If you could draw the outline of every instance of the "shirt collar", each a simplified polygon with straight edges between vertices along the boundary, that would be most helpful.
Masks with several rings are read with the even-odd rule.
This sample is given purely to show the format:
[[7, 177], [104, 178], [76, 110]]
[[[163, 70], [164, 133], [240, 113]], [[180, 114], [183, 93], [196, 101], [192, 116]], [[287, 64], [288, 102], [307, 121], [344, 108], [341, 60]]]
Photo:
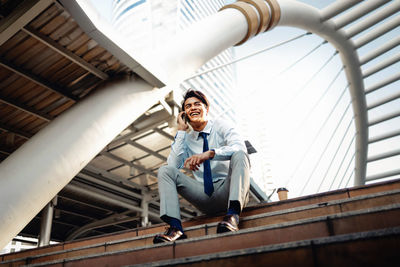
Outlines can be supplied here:
[[[206, 132], [204, 133], [210, 134], [213, 124], [213, 121], [212, 120], [208, 120], [206, 125], [204, 129], [200, 132]], [[199, 137], [199, 133], [201, 133], [197, 131], [193, 131], [195, 134], [197, 140]]]

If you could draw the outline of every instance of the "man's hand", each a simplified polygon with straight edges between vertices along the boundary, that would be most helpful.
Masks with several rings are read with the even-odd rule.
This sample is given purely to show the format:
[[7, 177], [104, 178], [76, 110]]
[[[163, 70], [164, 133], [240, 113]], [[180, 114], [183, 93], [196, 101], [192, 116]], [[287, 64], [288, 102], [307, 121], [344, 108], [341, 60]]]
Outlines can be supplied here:
[[183, 111], [179, 113], [177, 118], [178, 130], [186, 131], [189, 127], [185, 120], [182, 118], [184, 114], [186, 116], [185, 112]]
[[197, 154], [190, 157], [185, 160], [184, 165], [187, 168], [193, 171], [197, 171], [202, 163], [206, 160], [214, 158], [215, 152], [211, 150], [199, 154]]

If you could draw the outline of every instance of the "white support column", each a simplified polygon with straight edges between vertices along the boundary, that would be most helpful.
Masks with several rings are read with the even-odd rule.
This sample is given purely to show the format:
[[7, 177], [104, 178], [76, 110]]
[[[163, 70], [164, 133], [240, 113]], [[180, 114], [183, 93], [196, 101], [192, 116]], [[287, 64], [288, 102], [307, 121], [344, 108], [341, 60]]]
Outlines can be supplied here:
[[39, 238], [39, 242], [38, 246], [40, 247], [49, 245], [50, 244], [51, 236], [52, 222], [53, 220], [54, 208], [57, 204], [57, 196], [50, 201], [42, 211], [41, 214], [41, 226]]
[[142, 198], [141, 205], [142, 210], [141, 215], [141, 226], [144, 227], [148, 226], [149, 222], [149, 202], [151, 199], [151, 195], [147, 193], [144, 193]]
[[[339, 52], [342, 62], [345, 67], [345, 71], [347, 79], [350, 85], [349, 89], [352, 101], [356, 132], [356, 148], [355, 171], [355, 185], [365, 185], [367, 155], [368, 147], [368, 119], [364, 87], [360, 65], [360, 60], [353, 44], [346, 36], [343, 30], [335, 30], [339, 27], [330, 20], [321, 22], [321, 11], [311, 6], [296, 1], [288, 0], [279, 0], [282, 14], [279, 22], [277, 26], [290, 26], [304, 29], [320, 36], [333, 45]], [[365, 3], [360, 10], [365, 10], [362, 8], [372, 9], [379, 5], [375, 3], [369, 3], [367, 7]], [[342, 19], [340, 27], [351, 21], [351, 17], [347, 16], [346, 18]]]
[[[142, 192], [141, 199], [140, 207], [141, 209], [140, 213], [141, 221], [141, 225], [142, 227], [146, 227], [149, 223], [149, 201], [151, 200], [151, 196], [150, 194], [146, 192]], [[142, 186], [146, 186], [148, 182], [149, 176], [148, 174], [144, 173], [138, 178], [140, 179], [140, 183]], [[139, 170], [133, 167], [132, 166], [130, 170], [130, 174], [131, 176], [135, 176], [139, 174], [140, 172]], [[144, 168], [145, 167], [139, 163], [141, 162], [137, 161], [136, 162], [137, 165]]]
[[125, 80], [108, 84], [106, 88], [100, 89], [94, 94], [77, 104], [57, 118], [7, 158], [0, 166], [0, 247], [4, 247], [13, 237], [17, 235], [42, 208], [84, 167], [117, 135], [144, 112], [168, 93], [169, 89], [155, 89], [141, 79], [133, 80]]

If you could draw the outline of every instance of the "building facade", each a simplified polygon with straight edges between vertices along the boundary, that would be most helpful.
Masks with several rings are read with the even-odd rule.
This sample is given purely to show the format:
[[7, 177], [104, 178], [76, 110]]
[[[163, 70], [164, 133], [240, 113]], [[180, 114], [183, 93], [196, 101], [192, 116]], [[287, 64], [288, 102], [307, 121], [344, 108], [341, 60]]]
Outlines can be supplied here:
[[[216, 13], [224, 4], [224, 0], [170, 0], [166, 1], [158, 0], [113, 0], [112, 25], [127, 38], [137, 53], [147, 53], [158, 48], [170, 40], [170, 38], [186, 28], [190, 25], [199, 21], [206, 17]], [[210, 99], [212, 107], [210, 114], [210, 118], [218, 118], [222, 117], [231, 121], [236, 122], [236, 116], [233, 108], [234, 102], [234, 97], [236, 85], [234, 65], [230, 65], [216, 69], [212, 71], [204, 73], [206, 71], [225, 64], [232, 61], [234, 57], [233, 52], [233, 48], [229, 48], [216, 57], [206, 63], [202, 68], [198, 70], [196, 75], [184, 81], [173, 93], [180, 95], [189, 88], [191, 88], [203, 91]]]

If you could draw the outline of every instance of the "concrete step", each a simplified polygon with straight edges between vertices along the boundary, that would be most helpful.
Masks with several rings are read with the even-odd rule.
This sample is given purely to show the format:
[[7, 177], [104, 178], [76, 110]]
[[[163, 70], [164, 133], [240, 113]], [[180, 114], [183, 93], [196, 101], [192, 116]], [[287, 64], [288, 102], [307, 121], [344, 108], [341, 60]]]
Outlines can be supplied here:
[[[240, 228], [243, 229], [293, 221], [298, 220], [350, 211], [389, 205], [395, 203], [400, 203], [400, 189], [386, 192], [381, 192], [368, 195], [363, 195], [347, 199], [336, 200], [283, 210], [281, 210], [243, 217], [241, 219]], [[63, 249], [42, 253], [33, 254], [32, 251], [30, 256], [15, 257], [15, 254], [5, 255], [5, 263], [18, 262], [25, 263], [27, 260], [38, 259], [37, 261], [55, 260], [70, 257], [86, 255], [93, 253], [108, 251], [112, 251], [140, 246], [151, 245], [154, 234], [122, 238], [118, 240], [103, 242], [95, 244], [90, 244], [85, 246]], [[212, 223], [192, 226], [185, 229], [189, 238], [198, 237], [211, 234], [216, 234], [217, 221]]]
[[250, 215], [257, 214], [274, 211], [293, 208], [307, 205], [327, 202], [335, 200], [351, 198], [358, 196], [371, 194], [399, 189], [400, 189], [400, 179], [376, 183], [368, 185], [353, 187], [315, 194], [311, 195], [288, 199], [288, 200], [274, 202], [268, 203], [263, 203], [256, 206], [246, 208], [244, 212], [246, 215]]
[[[326, 267], [349, 266], [355, 267], [376, 266], [395, 267], [400, 266], [400, 259], [398, 255], [398, 250], [400, 246], [400, 227], [384, 229], [318, 238], [265, 246], [230, 251], [161, 261], [142, 264], [139, 266], [148, 267], [171, 266], [180, 266], [182, 265], [195, 267], [206, 266], [211, 266], [215, 267], [222, 266], [238, 267], [247, 266], [296, 266], [309, 267], [322, 266]], [[128, 265], [132, 267], [140, 265]]]
[[[322, 205], [335, 200], [345, 199], [381, 192], [400, 189], [400, 179], [390, 181], [377, 183], [369, 185], [331, 191], [282, 201], [267, 203], [262, 203], [255, 206], [245, 208], [242, 214], [242, 217], [284, 210], [292, 209], [298, 207], [316, 204]], [[4, 255], [0, 255], [0, 261], [8, 260], [38, 255], [63, 250], [68, 250], [80, 247], [84, 247], [97, 244], [104, 244], [111, 241], [127, 239], [135, 237], [158, 233], [164, 231], [165, 224], [159, 224], [151, 227], [141, 228], [125, 231], [119, 233], [109, 234], [97, 237], [89, 238], [33, 249]], [[192, 226], [215, 223], [221, 220], [222, 216], [213, 217], [203, 216], [182, 222], [185, 229]]]
[[[398, 202], [398, 198], [397, 193], [391, 194], [400, 188], [400, 180], [393, 180], [391, 181], [378, 183], [370, 185], [338, 190], [276, 202], [268, 203], [263, 203], [256, 206], [248, 207], [243, 211], [240, 228], [245, 228], [268, 224], [283, 222], [295, 219], [306, 218], [312, 215], [317, 216], [362, 208], [369, 206], [385, 205], [388, 203], [394, 203]], [[164, 230], [165, 225], [161, 224], [152, 227], [144, 228], [140, 228], [115, 234], [64, 243], [10, 254], [0, 255], [0, 262], [20, 259], [55, 253], [56, 255], [60, 251], [69, 251], [72, 257], [78, 255], [80, 248], [87, 252], [99, 252], [94, 248], [105, 246], [112, 243], [122, 243], [127, 242], [143, 235], [145, 241], [137, 242], [139, 246], [148, 244], [151, 238], [146, 238], [146, 236], [161, 232]], [[193, 237], [215, 233], [216, 225], [221, 219], [223, 215], [214, 217], [199, 217], [189, 221], [183, 222], [183, 226], [188, 232], [189, 236]], [[378, 195], [391, 189], [393, 192], [384, 197]], [[370, 203], [360, 203], [367, 200]], [[265, 214], [265, 216], [257, 216], [260, 214]], [[322, 210], [326, 213], [318, 213]]]
[[[367, 209], [305, 219], [240, 230], [238, 233], [214, 234], [178, 241], [173, 243], [156, 245], [150, 244], [134, 247], [132, 241], [123, 243], [115, 243], [111, 242], [100, 247], [92, 248], [89, 254], [79, 256], [75, 255], [70, 258], [75, 251], [66, 252], [66, 254], [44, 255], [23, 260], [4, 262], [5, 266], [17, 266], [23, 264], [28, 264], [35, 266], [118, 266], [136, 263], [142, 263], [177, 258], [189, 257], [213, 253], [244, 249], [274, 244], [278, 244], [297, 241], [352, 233], [365, 231], [369, 231], [400, 226], [400, 203], [381, 207], [376, 207]], [[142, 238], [151, 241], [153, 234]], [[55, 256], [62, 256], [57, 260]]]

